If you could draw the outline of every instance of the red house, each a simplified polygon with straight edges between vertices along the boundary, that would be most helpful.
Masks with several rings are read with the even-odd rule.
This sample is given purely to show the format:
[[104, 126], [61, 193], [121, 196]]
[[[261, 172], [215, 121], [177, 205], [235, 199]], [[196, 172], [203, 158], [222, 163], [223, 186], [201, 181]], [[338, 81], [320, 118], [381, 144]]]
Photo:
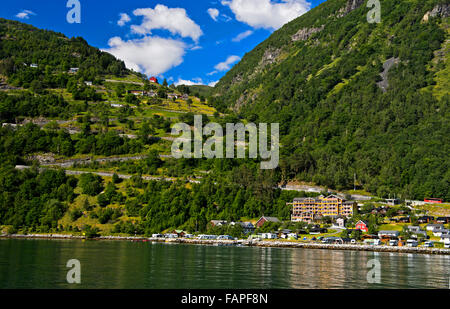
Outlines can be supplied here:
[[356, 227], [354, 227], [358, 230], [361, 230], [363, 232], [368, 232], [368, 223], [360, 220], [356, 223]]
[[258, 228], [262, 227], [264, 224], [264, 223], [268, 222], [281, 223], [281, 222], [278, 218], [274, 217], [267, 217], [263, 216], [257, 221], [256, 226]]
[[158, 79], [156, 77], [152, 77], [148, 80], [152, 83], [154, 83], [158, 84]]

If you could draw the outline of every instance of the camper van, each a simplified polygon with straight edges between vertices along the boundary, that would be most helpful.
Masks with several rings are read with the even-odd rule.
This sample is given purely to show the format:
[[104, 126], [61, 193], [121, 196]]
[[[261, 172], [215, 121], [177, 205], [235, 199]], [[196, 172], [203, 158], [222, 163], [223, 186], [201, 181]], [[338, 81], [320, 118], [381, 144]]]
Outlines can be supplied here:
[[222, 235], [218, 237], [217, 240], [233, 240], [235, 239], [231, 236], [227, 235]]
[[434, 245], [433, 241], [426, 241], [423, 245], [423, 247], [430, 248], [434, 247]]
[[379, 246], [383, 245], [383, 243], [380, 239], [376, 239], [373, 241], [373, 245], [375, 246]]
[[365, 244], [363, 245], [367, 245], [372, 246], [374, 245], [374, 240], [372, 239], [365, 239], [363, 243]]
[[217, 239], [217, 236], [215, 235], [199, 235], [198, 238], [200, 240], [213, 240]]
[[177, 236], [179, 235], [175, 234], [170, 233], [172, 234], [167, 234], [163, 235], [166, 237], [164, 238], [171, 239], [175, 239], [179, 237]]
[[390, 240], [389, 242], [389, 246], [398, 246], [398, 240]]
[[418, 245], [418, 244], [417, 240], [410, 239], [406, 241], [408, 242], [406, 243], [407, 247], [417, 247]]

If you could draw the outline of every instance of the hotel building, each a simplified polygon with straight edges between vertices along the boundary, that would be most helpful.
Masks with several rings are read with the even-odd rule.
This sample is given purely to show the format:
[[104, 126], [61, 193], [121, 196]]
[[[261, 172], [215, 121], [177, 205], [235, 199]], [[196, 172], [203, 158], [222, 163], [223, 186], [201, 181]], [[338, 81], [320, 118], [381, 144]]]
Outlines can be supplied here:
[[352, 217], [356, 203], [352, 201], [348, 201], [335, 195], [331, 195], [327, 197], [321, 196], [314, 198], [295, 198], [293, 202], [286, 205], [292, 205], [292, 211], [291, 222], [297, 222], [303, 221], [306, 222], [311, 222], [325, 216], [334, 217]]

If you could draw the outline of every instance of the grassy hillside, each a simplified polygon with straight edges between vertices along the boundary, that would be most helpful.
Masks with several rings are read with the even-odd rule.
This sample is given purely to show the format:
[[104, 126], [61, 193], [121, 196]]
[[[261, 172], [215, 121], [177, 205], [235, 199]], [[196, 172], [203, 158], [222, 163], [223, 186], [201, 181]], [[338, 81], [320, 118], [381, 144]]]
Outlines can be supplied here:
[[448, 53], [449, 5], [440, 0], [381, 1], [381, 24], [371, 24], [367, 22], [366, 0], [329, 0], [283, 27], [245, 56], [215, 87], [216, 105], [229, 107], [252, 121], [280, 123], [283, 147], [280, 173], [285, 180], [296, 178], [339, 189], [353, 188], [355, 173], [357, 187], [382, 196], [395, 192], [405, 198], [420, 198], [434, 196], [450, 200], [449, 137], [449, 91], [450, 87]]

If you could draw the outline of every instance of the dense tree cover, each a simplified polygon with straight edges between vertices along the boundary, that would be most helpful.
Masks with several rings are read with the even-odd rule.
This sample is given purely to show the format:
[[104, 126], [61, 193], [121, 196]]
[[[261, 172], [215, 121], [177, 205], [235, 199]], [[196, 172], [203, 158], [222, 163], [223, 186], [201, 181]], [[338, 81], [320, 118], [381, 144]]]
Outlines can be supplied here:
[[[436, 70], [445, 68], [444, 62], [437, 66], [432, 65], [436, 50], [441, 48], [446, 36], [442, 22], [448, 27], [448, 22], [438, 17], [422, 23], [423, 16], [442, 0], [423, 0], [406, 1], [387, 0], [382, 2], [382, 23], [370, 25], [365, 18], [368, 10], [364, 4], [344, 17], [339, 17], [339, 10], [345, 6], [347, 0], [329, 0], [275, 32], [271, 37], [245, 56], [216, 86], [213, 104], [221, 111], [227, 106], [239, 112], [241, 116], [259, 122], [280, 123], [282, 150], [279, 172], [284, 180], [296, 178], [339, 189], [353, 188], [355, 173], [358, 187], [383, 197], [395, 193], [403, 197], [420, 199], [430, 196], [450, 200], [449, 119], [450, 98], [447, 78], [447, 94], [438, 99], [433, 92]], [[386, 59], [398, 58], [400, 63], [392, 68], [387, 75], [389, 87], [385, 94], [377, 85]], [[291, 37], [301, 29], [320, 28], [324, 28], [305, 40], [293, 41]], [[270, 54], [279, 56], [277, 62], [267, 64], [267, 58]]]
[[113, 155], [119, 155], [133, 153], [140, 153], [143, 149], [144, 145], [141, 141], [119, 136], [117, 132], [111, 131], [94, 135], [88, 129], [77, 135], [71, 136], [66, 130], [44, 130], [31, 123], [15, 128], [8, 127], [0, 128], [0, 155], [11, 158], [14, 156], [19, 157], [28, 155], [39, 152], [49, 152], [70, 157], [76, 154], [87, 154], [104, 155], [108, 156]]
[[[286, 205], [295, 196], [306, 196], [305, 193], [282, 191], [275, 188], [271, 172], [258, 170], [258, 164], [242, 164], [231, 162], [225, 165], [218, 163], [216, 174], [204, 178], [199, 184], [187, 183], [183, 181], [174, 182], [158, 181], [145, 181], [138, 175], [126, 181], [126, 195], [120, 192], [113, 182], [106, 183], [101, 177], [91, 174], [83, 174], [77, 178], [65, 175], [64, 171], [46, 170], [40, 173], [34, 169], [19, 171], [8, 165], [2, 167], [0, 173], [0, 225], [11, 225], [15, 228], [30, 231], [72, 231], [72, 226], [60, 226], [58, 222], [67, 210], [69, 203], [77, 196], [74, 192], [78, 185], [80, 194], [97, 197], [97, 205], [91, 205], [86, 199], [83, 208], [72, 209], [68, 214], [72, 221], [76, 221], [86, 211], [90, 213], [90, 218], [97, 219], [100, 224], [111, 223], [115, 224], [113, 232], [117, 233], [140, 234], [150, 235], [168, 229], [178, 228], [193, 231], [206, 232], [209, 228], [208, 223], [215, 218], [238, 222], [242, 217], [253, 218], [263, 215], [277, 216], [283, 219], [290, 219], [290, 207]], [[226, 231], [235, 236], [240, 233], [239, 228]], [[122, 216], [133, 218], [132, 223], [128, 220], [121, 220]], [[216, 234], [224, 231], [211, 231]], [[109, 207], [113, 204], [121, 207]]]
[[60, 96], [50, 94], [42, 95], [37, 95], [30, 93], [22, 93], [19, 95], [8, 95], [4, 92], [0, 92], [0, 122], [11, 123], [15, 123], [17, 117], [39, 117], [37, 116], [67, 118], [74, 112], [84, 108], [75, 104], [69, 104]]
[[77, 178], [66, 176], [64, 171], [56, 171], [48, 170], [41, 173], [35, 170], [18, 171], [7, 165], [0, 167], [0, 224], [11, 225], [17, 228], [24, 227], [34, 231], [38, 231], [47, 232], [58, 228], [58, 221], [64, 214], [68, 207], [68, 203], [72, 201], [75, 195], [74, 190], [77, 184]]
[[[135, 227], [142, 233], [150, 234], [160, 232], [164, 230], [178, 228], [193, 231], [207, 232], [209, 220], [222, 219], [232, 221], [238, 221], [243, 217], [255, 218], [264, 215], [273, 215], [287, 220], [290, 216], [290, 207], [285, 204], [295, 196], [305, 194], [288, 192], [275, 189], [274, 184], [265, 172], [261, 172], [256, 164], [242, 165], [232, 163], [222, 171], [218, 170], [214, 172], [214, 176], [205, 177], [200, 184], [186, 183], [181, 181], [175, 182], [130, 180], [130, 189], [127, 193], [127, 199], [125, 203], [125, 209], [127, 214], [132, 217], [137, 217], [141, 219], [140, 223], [132, 227], [123, 224], [115, 228], [117, 232], [129, 233], [130, 227], [133, 235]], [[132, 190], [140, 187], [143, 191]]]
[[[65, 86], [69, 77], [66, 73], [71, 68], [79, 68], [78, 76], [86, 80], [93, 81], [101, 75], [108, 74], [119, 76], [128, 72], [123, 62], [116, 59], [111, 55], [96, 48], [89, 46], [85, 40], [79, 37], [70, 39], [59, 33], [38, 29], [32, 26], [15, 21], [0, 19], [0, 36], [1, 40], [0, 49], [0, 74], [8, 77], [10, 84], [27, 88], [35, 81], [42, 83], [45, 88]], [[37, 68], [30, 67], [31, 64], [38, 64]]]

